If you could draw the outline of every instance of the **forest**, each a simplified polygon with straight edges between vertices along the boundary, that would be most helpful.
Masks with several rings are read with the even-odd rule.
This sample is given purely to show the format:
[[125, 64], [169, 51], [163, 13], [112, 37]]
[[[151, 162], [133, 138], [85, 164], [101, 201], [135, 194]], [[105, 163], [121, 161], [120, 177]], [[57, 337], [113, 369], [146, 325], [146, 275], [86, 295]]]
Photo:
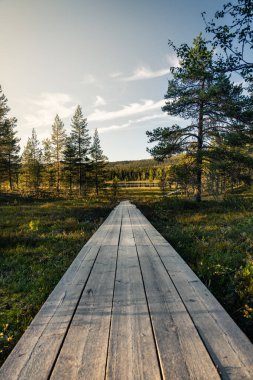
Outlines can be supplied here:
[[[21, 150], [17, 118], [9, 116], [10, 111], [4, 89], [0, 88], [0, 180], [1, 238], [0, 257], [1, 261], [0, 294], [3, 300], [0, 310], [0, 355], [5, 358], [84, 243], [102, 222], [110, 210], [122, 199], [131, 199], [177, 250], [245, 331], [249, 338], [253, 339], [253, 151], [253, 65], [252, 61], [253, 35], [252, 30], [253, 8], [252, 0], [238, 0], [233, 3], [226, 2], [210, 21], [206, 15], [202, 14], [207, 40], [201, 32], [193, 41], [191, 46], [185, 43], [177, 46], [169, 39], [169, 47], [176, 55], [180, 64], [172, 68], [162, 111], [169, 116], [178, 117], [183, 121], [182, 125], [175, 124], [146, 131], [147, 149], [152, 158], [132, 161], [130, 153], [129, 161], [109, 162], [101, 144], [98, 130], [94, 130], [92, 136], [88, 128], [89, 121], [78, 104], [67, 129], [58, 113], [52, 121], [51, 131], [46, 139], [39, 141], [35, 128]], [[224, 17], [229, 20], [229, 26], [222, 24]], [[140, 188], [131, 188], [137, 183]]]

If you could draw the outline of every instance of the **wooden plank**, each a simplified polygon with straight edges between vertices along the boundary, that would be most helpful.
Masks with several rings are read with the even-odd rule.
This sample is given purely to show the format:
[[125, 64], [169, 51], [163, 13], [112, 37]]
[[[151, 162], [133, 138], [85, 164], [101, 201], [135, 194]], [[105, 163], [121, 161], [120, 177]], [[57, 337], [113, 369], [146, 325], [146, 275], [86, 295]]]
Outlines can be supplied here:
[[122, 223], [121, 230], [120, 241], [119, 245], [122, 246], [135, 246], [135, 242], [133, 234], [132, 226], [131, 224], [129, 215], [128, 210], [128, 202], [127, 204], [123, 209]]
[[107, 234], [109, 229], [112, 227], [112, 223], [113, 219], [117, 216], [117, 209], [119, 207], [117, 207], [115, 208], [114, 208], [106, 219], [103, 223], [98, 229], [91, 237], [88, 241], [85, 246], [92, 246], [97, 245], [101, 246], [101, 244], [103, 240]]
[[182, 301], [168, 275], [159, 257], [153, 247], [149, 246], [137, 246], [144, 282], [146, 292], [154, 331], [164, 378], [169, 379], [202, 379], [204, 380], [220, 378], [215, 367], [212, 362], [206, 349], [196, 330], [194, 325]]
[[110, 221], [108, 230], [104, 238], [100, 240], [100, 242], [101, 246], [108, 245], [113, 245], [118, 246], [121, 227], [122, 216], [123, 210], [121, 206], [122, 205], [120, 205], [116, 207], [113, 217]]
[[[165, 266], [197, 329], [212, 359], [216, 365], [223, 378], [234, 379], [251, 379], [253, 372], [253, 345], [230, 317], [219, 303], [174, 249], [169, 245], [166, 247], [156, 243], [150, 230], [145, 230], [160, 256]], [[141, 225], [145, 225], [146, 221], [144, 216], [139, 214], [139, 221]]]
[[190, 315], [213, 360], [216, 364], [223, 378], [236, 379], [252, 379], [253, 373], [253, 345], [235, 323], [215, 298], [194, 273], [183, 261], [180, 257], [175, 257], [172, 264], [170, 259], [167, 255], [166, 248], [157, 246], [156, 248], [182, 299], [185, 304]]
[[32, 322], [3, 365], [0, 370], [0, 379], [7, 380], [24, 379], [47, 379], [68, 327], [80, 296], [84, 287], [84, 284], [88, 277], [94, 261], [97, 255], [99, 247], [90, 248], [88, 253], [85, 257], [80, 267], [82, 281], [79, 276], [75, 276], [71, 284], [63, 285], [65, 283], [61, 281], [61, 286], [56, 287]]
[[106, 362], [111, 313], [117, 254], [117, 246], [103, 246], [100, 251], [81, 299], [61, 350], [50, 379], [64, 380], [87, 379], [103, 379], [105, 375]]
[[113, 307], [111, 331], [107, 364], [107, 371], [106, 378], [111, 379], [148, 379], [153, 380], [161, 378], [159, 366], [151, 324], [148, 310], [137, 256], [136, 247], [120, 246], [119, 250]]
[[144, 216], [134, 205], [129, 206], [134, 208], [132, 209], [136, 212], [136, 216], [138, 217], [139, 222], [144, 230], [151, 239], [153, 244], [164, 246], [168, 246], [169, 244], [167, 241], [154, 227]]
[[[55, 358], [61, 345], [77, 304], [97, 255], [100, 247], [97, 242], [104, 240], [107, 233], [112, 226], [113, 219], [117, 213], [115, 209], [106, 220], [105, 227], [101, 226], [99, 230], [93, 235], [97, 245], [93, 246], [89, 245], [84, 246], [40, 310], [3, 365], [0, 370], [0, 379], [8, 380], [23, 379], [31, 378], [35, 367], [37, 372], [35, 380], [46, 379], [49, 374]], [[50, 345], [50, 350], [47, 349]]]
[[135, 206], [134, 208], [131, 204], [128, 208], [129, 214], [131, 221], [132, 228], [133, 232], [134, 238], [136, 245], [151, 245], [150, 239], [148, 237], [139, 220], [138, 216], [135, 212]]

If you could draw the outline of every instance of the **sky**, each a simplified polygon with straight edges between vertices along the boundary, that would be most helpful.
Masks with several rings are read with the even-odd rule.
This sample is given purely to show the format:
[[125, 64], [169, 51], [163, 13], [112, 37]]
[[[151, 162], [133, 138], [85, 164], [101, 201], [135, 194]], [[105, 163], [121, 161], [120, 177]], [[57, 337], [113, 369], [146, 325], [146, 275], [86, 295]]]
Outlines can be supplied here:
[[147, 146], [146, 131], [180, 122], [161, 111], [170, 75], [170, 67], [177, 65], [177, 59], [168, 44], [170, 38], [177, 46], [183, 43], [191, 44], [193, 40], [205, 27], [200, 13], [205, 11], [209, 19], [213, 17], [215, 11], [221, 8], [223, 1], [219, 0], [25, 0], [0, 0], [0, 84], [11, 108], [10, 115], [18, 118], [17, 129], [23, 147], [34, 127], [40, 140], [50, 136], [52, 124], [57, 113], [63, 121], [67, 132], [69, 134], [71, 118], [78, 103], [82, 107], [83, 113], [87, 120], [91, 137], [97, 127], [104, 153], [111, 161], [144, 159], [150, 157], [146, 150]]

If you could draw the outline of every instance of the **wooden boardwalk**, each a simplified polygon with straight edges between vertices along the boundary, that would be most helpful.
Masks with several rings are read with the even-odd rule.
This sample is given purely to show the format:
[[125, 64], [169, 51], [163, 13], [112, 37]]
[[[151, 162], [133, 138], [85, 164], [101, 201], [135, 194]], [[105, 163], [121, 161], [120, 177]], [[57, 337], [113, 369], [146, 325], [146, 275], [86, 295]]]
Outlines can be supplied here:
[[103, 224], [83, 248], [47, 300], [0, 370], [0, 380], [31, 380], [114, 379], [118, 380], [131, 379], [155, 380], [160, 379], [204, 379], [253, 379], [253, 346], [212, 295], [172, 247], [154, 228], [135, 206], [126, 201], [115, 208]]

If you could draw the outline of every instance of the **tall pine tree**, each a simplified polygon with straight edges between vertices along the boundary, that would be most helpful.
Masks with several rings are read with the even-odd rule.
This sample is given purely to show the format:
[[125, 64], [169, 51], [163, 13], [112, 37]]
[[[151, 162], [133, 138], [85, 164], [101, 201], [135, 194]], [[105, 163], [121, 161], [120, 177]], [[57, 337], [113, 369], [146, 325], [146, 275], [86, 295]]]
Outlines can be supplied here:
[[79, 195], [80, 193], [81, 195], [83, 187], [87, 185], [87, 172], [89, 168], [89, 159], [90, 147], [91, 139], [88, 133], [87, 124], [88, 126], [87, 119], [83, 115], [80, 105], [78, 105], [74, 114], [71, 121], [71, 128], [72, 128], [70, 137], [71, 139], [71, 143], [74, 148], [75, 156], [75, 162], [77, 166], [78, 172]]
[[[16, 131], [13, 130], [16, 126], [17, 118], [10, 118], [5, 120], [2, 131], [3, 131], [3, 135], [1, 140], [2, 160], [2, 169], [5, 169], [5, 175], [7, 176], [10, 190], [14, 190], [13, 189], [14, 180], [17, 184], [18, 173], [20, 160], [19, 154], [20, 148], [19, 143], [20, 139], [16, 137]], [[3, 175], [4, 178], [4, 172]]]
[[32, 188], [37, 191], [41, 183], [42, 158], [42, 153], [35, 129], [32, 129], [32, 136], [28, 140], [23, 152], [21, 159], [22, 167], [22, 178], [25, 185], [26, 190]]
[[91, 147], [91, 163], [93, 178], [97, 196], [99, 194], [99, 190], [104, 182], [106, 161], [108, 160], [106, 156], [103, 155], [103, 151], [101, 147], [100, 141], [97, 129], [95, 129], [92, 146]]
[[51, 139], [47, 138], [42, 141], [43, 150], [42, 155], [43, 175], [43, 183], [45, 183], [46, 187], [51, 190], [55, 184], [55, 174], [53, 158], [53, 152]]
[[225, 133], [230, 133], [233, 127], [240, 125], [244, 134], [247, 130], [250, 119], [250, 113], [245, 107], [246, 99], [242, 92], [242, 87], [234, 85], [230, 82], [229, 78], [219, 71], [215, 71], [213, 63], [213, 52], [208, 49], [207, 44], [200, 34], [194, 41], [192, 48], [185, 44], [177, 48], [171, 43], [180, 61], [180, 66], [172, 69], [173, 80], [169, 80], [167, 94], [165, 95], [166, 103], [162, 110], [172, 116], [178, 116], [189, 121], [188, 125], [183, 127], [176, 125], [169, 127], [155, 129], [153, 132], [146, 132], [149, 137], [149, 142], [159, 142], [156, 146], [148, 150], [156, 159], [163, 159], [179, 152], [186, 152], [193, 156], [195, 160], [195, 165], [196, 181], [195, 192], [197, 201], [201, 201], [202, 187], [203, 163], [204, 158], [210, 156], [210, 149], [219, 138]]
[[7, 180], [9, 184], [9, 187], [12, 191], [13, 187], [14, 177], [16, 177], [16, 181], [17, 183], [19, 160], [19, 156], [18, 154], [20, 149], [19, 144], [20, 139], [17, 138], [14, 129], [16, 126], [17, 121], [16, 118], [8, 118], [7, 115], [10, 109], [7, 105], [7, 99], [3, 93], [0, 85], [0, 183], [1, 183]]
[[62, 121], [58, 115], [56, 115], [54, 122], [52, 126], [51, 142], [52, 148], [52, 156], [55, 168], [56, 178], [56, 189], [58, 193], [60, 191], [61, 173], [61, 162], [63, 158], [63, 154], [64, 146], [66, 142], [66, 133], [64, 127], [64, 125]]
[[76, 177], [77, 169], [76, 155], [75, 148], [72, 141], [71, 137], [67, 137], [65, 146], [64, 151], [64, 170], [66, 182], [67, 182], [70, 193], [72, 193], [72, 190], [75, 177]]

